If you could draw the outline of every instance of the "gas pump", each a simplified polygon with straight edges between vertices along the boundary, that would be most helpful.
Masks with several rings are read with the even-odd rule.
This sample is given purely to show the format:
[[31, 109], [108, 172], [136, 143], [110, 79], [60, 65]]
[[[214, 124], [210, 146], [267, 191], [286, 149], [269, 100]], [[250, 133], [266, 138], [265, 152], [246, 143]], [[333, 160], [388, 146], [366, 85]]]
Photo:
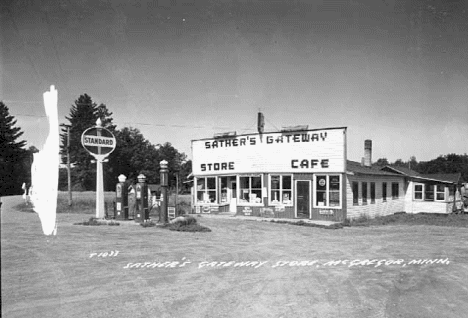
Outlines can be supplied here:
[[146, 183], [146, 178], [142, 173], [137, 177], [138, 181], [136, 185], [136, 209], [135, 222], [141, 223], [149, 219], [148, 198], [148, 187]]
[[128, 193], [128, 188], [126, 184], [126, 176], [122, 174], [118, 177], [119, 182], [116, 186], [116, 202], [115, 219], [126, 220], [128, 220], [129, 216]]

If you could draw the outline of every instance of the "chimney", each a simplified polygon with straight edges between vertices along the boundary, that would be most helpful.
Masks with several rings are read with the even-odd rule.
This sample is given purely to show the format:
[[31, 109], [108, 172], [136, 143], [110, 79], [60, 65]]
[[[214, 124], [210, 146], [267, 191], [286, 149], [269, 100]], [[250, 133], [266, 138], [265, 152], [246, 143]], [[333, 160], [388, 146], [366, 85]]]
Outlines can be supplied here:
[[257, 126], [259, 134], [263, 134], [264, 130], [264, 116], [262, 112], [259, 112], [258, 115], [258, 119]]
[[364, 153], [364, 165], [368, 167], [370, 167], [372, 164], [372, 140], [365, 140]]

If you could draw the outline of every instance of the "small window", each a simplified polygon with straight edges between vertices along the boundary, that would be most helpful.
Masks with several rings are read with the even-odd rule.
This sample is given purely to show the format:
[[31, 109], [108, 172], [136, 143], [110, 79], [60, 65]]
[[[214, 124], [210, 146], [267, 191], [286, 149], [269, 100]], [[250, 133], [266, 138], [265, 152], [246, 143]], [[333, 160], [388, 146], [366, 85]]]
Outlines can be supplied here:
[[375, 182], [371, 182], [370, 185], [370, 192], [371, 192], [370, 194], [371, 204], [375, 204]]
[[392, 199], [398, 199], [399, 197], [399, 183], [393, 182], [392, 185]]
[[434, 188], [435, 188], [433, 184], [425, 184], [425, 198], [423, 198], [427, 201], [434, 201]]
[[415, 184], [414, 187], [414, 199], [417, 200], [423, 200], [423, 196], [424, 190], [423, 184]]
[[200, 177], [202, 178], [197, 178], [197, 202], [200, 203], [215, 203], [217, 202], [216, 193], [217, 193], [216, 186], [216, 178], [214, 177]]
[[358, 197], [359, 186], [358, 182], [352, 182], [352, 186], [353, 200], [353, 205], [358, 205]]
[[382, 184], [382, 201], [385, 202], [387, 201], [387, 184], [388, 183], [384, 182]]
[[445, 201], [445, 186], [443, 185], [437, 185], [436, 188], [436, 201]]
[[362, 182], [362, 203], [363, 205], [367, 205], [367, 182]]

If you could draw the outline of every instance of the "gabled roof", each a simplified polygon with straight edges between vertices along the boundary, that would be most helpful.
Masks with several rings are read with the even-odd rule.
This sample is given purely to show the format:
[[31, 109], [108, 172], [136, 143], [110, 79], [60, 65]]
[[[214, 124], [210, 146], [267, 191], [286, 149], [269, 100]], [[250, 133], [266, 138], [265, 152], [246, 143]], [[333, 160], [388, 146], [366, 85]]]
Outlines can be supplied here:
[[353, 161], [347, 160], [347, 172], [349, 172], [353, 174], [370, 175], [391, 176], [401, 176], [400, 174], [392, 172], [385, 171], [383, 170], [379, 167], [367, 166], [363, 166], [361, 163]]
[[416, 177], [421, 175], [417, 172], [408, 168], [399, 166], [390, 166], [388, 165], [380, 169], [385, 171], [392, 172], [404, 175], [410, 177]]

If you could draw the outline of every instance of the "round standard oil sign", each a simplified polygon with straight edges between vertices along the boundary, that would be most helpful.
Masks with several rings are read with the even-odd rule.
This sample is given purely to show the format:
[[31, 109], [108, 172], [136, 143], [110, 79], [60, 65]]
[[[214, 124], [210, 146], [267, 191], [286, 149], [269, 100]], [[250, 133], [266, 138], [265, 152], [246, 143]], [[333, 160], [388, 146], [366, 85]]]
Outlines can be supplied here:
[[116, 140], [114, 136], [110, 131], [105, 128], [99, 127], [92, 127], [84, 131], [81, 139], [83, 147], [91, 154], [94, 156], [105, 157], [111, 153], [115, 149], [116, 145]]

